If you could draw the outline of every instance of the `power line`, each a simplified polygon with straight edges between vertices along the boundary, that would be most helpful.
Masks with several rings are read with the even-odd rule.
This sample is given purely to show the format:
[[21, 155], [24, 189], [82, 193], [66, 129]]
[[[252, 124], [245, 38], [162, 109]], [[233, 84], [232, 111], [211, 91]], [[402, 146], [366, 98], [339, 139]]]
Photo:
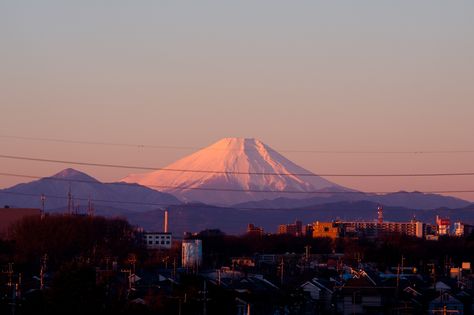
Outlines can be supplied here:
[[[266, 193], [296, 194], [326, 194], [324, 195], [333, 194], [364, 194], [368, 195], [387, 194], [397, 193], [400, 191], [384, 191], [372, 192], [350, 191], [328, 191], [324, 190], [310, 191], [274, 190], [265, 190], [243, 189], [232, 189], [220, 188], [202, 187], [180, 186], [149, 185], [145, 186], [134, 183], [117, 182], [109, 183], [103, 183], [98, 181], [49, 177], [43, 177], [31, 175], [8, 173], [0, 173], [0, 176], [16, 177], [34, 179], [41, 179], [55, 181], [72, 182], [94, 184], [102, 184], [124, 186], [137, 186], [183, 190], [194, 190], [213, 191], [236, 192]], [[416, 193], [431, 194], [469, 193], [474, 193], [474, 190], [434, 190], [432, 191], [416, 191]]]
[[[167, 149], [184, 150], [199, 150], [205, 147], [189, 146], [157, 145], [149, 144], [137, 144], [114, 142], [79, 140], [75, 140], [56, 138], [30, 137], [10, 135], [0, 135], [0, 138], [4, 138], [20, 140], [35, 141], [40, 141], [62, 143], [81, 144], [86, 145], [117, 146], [135, 148]], [[269, 151], [288, 153], [308, 153], [331, 154], [419, 154], [457, 154], [474, 153], [474, 150], [420, 150], [394, 151], [372, 150], [365, 151], [353, 150], [355, 151], [347, 150], [300, 150], [288, 149], [274, 150], [268, 147]], [[231, 151], [234, 149], [213, 148], [213, 150], [226, 151]]]
[[0, 158], [7, 159], [41, 162], [74, 165], [89, 166], [127, 169], [158, 171], [180, 172], [187, 173], [207, 173], [233, 175], [251, 175], [274, 176], [288, 176], [311, 177], [430, 177], [453, 176], [474, 176], [474, 172], [463, 172], [441, 173], [411, 173], [361, 174], [324, 174], [302, 173], [283, 173], [261, 172], [220, 171], [210, 170], [174, 169], [176, 168], [161, 168], [142, 166], [137, 166], [118, 164], [111, 164], [62, 160], [40, 158], [23, 156], [5, 155], [0, 155]]
[[[179, 186], [153, 185], [140, 185], [135, 183], [117, 182], [110, 183], [105, 183], [109, 185], [128, 186], [141, 186], [162, 189], [189, 190], [213, 191], [236, 192], [268, 193], [277, 193], [300, 194], [327, 194], [350, 193], [358, 194], [362, 192], [354, 191], [300, 191], [278, 190], [266, 190], [244, 189], [219, 188], [205, 187]], [[16, 177], [34, 179], [41, 179], [54, 181], [75, 182], [79, 183], [98, 184], [105, 184], [98, 181], [85, 180], [77, 179], [73, 179], [50, 177], [43, 177], [31, 175], [18, 174], [10, 173], [0, 173], [0, 176]], [[387, 192], [378, 192], [382, 194]]]
[[[74, 200], [87, 201], [103, 202], [110, 203], [129, 204], [134, 205], [138, 205], [161, 206], [170, 206], [174, 204], [158, 203], [148, 203], [144, 202], [126, 201], [111, 200], [95, 199], [82, 197], [78, 197], [74, 196]], [[48, 195], [44, 194], [38, 195], [40, 194], [27, 193], [15, 192], [0, 190], [0, 194], [7, 194], [23, 196], [32, 197], [38, 197], [42, 195], [47, 198], [68, 200], [70, 198], [66, 196]], [[174, 205], [179, 206], [179, 203]]]
[[[92, 201], [95, 203], [113, 203], [117, 204], [138, 205], [148, 206], [165, 207], [175, 207], [198, 208], [214, 208], [242, 210], [272, 210], [283, 211], [289, 209], [281, 208], [276, 208], [244, 207], [220, 206], [209, 205], [201, 204], [188, 204], [154, 203], [127, 201], [110, 200], [102, 199], [94, 199], [82, 197], [74, 197], [75, 200], [84, 201]], [[19, 195], [19, 196], [32, 197], [38, 198], [39, 201], [42, 195], [43, 196], [48, 199], [57, 199], [66, 200], [69, 198], [66, 196], [51, 195], [39, 194], [27, 193], [13, 192], [0, 190], [0, 194]], [[460, 192], [474, 192], [474, 190], [470, 191], [457, 191]], [[303, 209], [308, 207], [304, 206]]]
[[[186, 204], [154, 203], [127, 201], [108, 200], [100, 199], [95, 199], [80, 197], [74, 197], [75, 200], [86, 201], [91, 201], [99, 203], [113, 203], [117, 204], [140, 205], [146, 206], [167, 207], [176, 207], [199, 208], [222, 208], [226, 209], [247, 210], [288, 210], [283, 208], [268, 208], [246, 207], [240, 207], [218, 206], [202, 204]], [[68, 197], [55, 195], [36, 194], [5, 191], [0, 190], [0, 194], [18, 195], [20, 196], [41, 198], [39, 197], [43, 196], [46, 198], [66, 200], [68, 199]]]
[[137, 148], [142, 148], [165, 149], [181, 149], [185, 150], [200, 149], [196, 147], [176, 146], [159, 145], [141, 144], [120, 143], [114, 142], [89, 141], [75, 140], [52, 138], [28, 137], [7, 135], [0, 135], [0, 138], [6, 138], [20, 140], [38, 141], [53, 142], [61, 143], [82, 144], [89, 145], [112, 146], [117, 146]]
[[[242, 210], [283, 210], [285, 209], [273, 208], [262, 208], [240, 207], [231, 207], [219, 206], [200, 204], [187, 204], [157, 203], [129, 201], [109, 200], [105, 199], [95, 199], [75, 196], [73, 200], [84, 201], [91, 201], [99, 203], [113, 203], [117, 204], [138, 205], [146, 206], [167, 207], [177, 207], [200, 208], [224, 208]], [[48, 199], [57, 199], [66, 200], [70, 197], [63, 196], [53, 195], [27, 193], [4, 191], [0, 190], [0, 194], [18, 195], [20, 196], [41, 198], [39, 197], [43, 196]]]

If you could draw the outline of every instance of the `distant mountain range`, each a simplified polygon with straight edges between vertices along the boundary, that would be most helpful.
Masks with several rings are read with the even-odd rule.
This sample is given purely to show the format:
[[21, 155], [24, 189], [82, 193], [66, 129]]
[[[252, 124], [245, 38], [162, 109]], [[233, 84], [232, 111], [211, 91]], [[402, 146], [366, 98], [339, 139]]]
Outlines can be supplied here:
[[[275, 233], [279, 224], [292, 223], [296, 220], [300, 220], [305, 224], [309, 224], [315, 221], [332, 221], [336, 219], [351, 221], [358, 220], [375, 221], [377, 217], [377, 203], [366, 201], [359, 201], [355, 202], [338, 202], [300, 208], [286, 209], [259, 209], [258, 211], [250, 209], [240, 209], [210, 206], [202, 204], [185, 204], [169, 208], [169, 229], [178, 237], [182, 236], [185, 231], [197, 232], [206, 229], [219, 229], [230, 234], [245, 234], [247, 224], [251, 223], [264, 228], [266, 232]], [[443, 208], [426, 210], [420, 210], [401, 207], [384, 206], [384, 220], [389, 221], [408, 221], [415, 218], [424, 222], [434, 223], [436, 215], [450, 218], [452, 222], [459, 221], [474, 224], [474, 204], [464, 208], [454, 209]], [[158, 210], [152, 210], [131, 215], [129, 219], [132, 224], [138, 225], [150, 230], [161, 230], [163, 226], [163, 212]]]
[[402, 192], [380, 196], [361, 193], [336, 194], [332, 196], [302, 199], [277, 198], [279, 199], [243, 203], [226, 207], [209, 205], [201, 203], [182, 203], [174, 196], [135, 184], [115, 183], [102, 183], [87, 174], [71, 169], [66, 169], [53, 176], [0, 190], [0, 204], [16, 207], [40, 207], [40, 194], [47, 195], [46, 206], [48, 212], [57, 213], [66, 212], [67, 196], [70, 187], [79, 213], [85, 213], [89, 196], [95, 204], [95, 214], [112, 217], [120, 216], [128, 219], [132, 224], [140, 226], [148, 230], [163, 230], [163, 207], [169, 210], [170, 230], [179, 237], [185, 231], [198, 231], [211, 228], [217, 228], [227, 233], [238, 234], [244, 233], [248, 222], [264, 227], [267, 232], [275, 232], [278, 224], [292, 223], [297, 219], [307, 224], [317, 220], [331, 221], [335, 219], [348, 220], [375, 220], [377, 204], [384, 204], [384, 219], [391, 221], [406, 221], [414, 218], [432, 223], [437, 214], [470, 223], [474, 223], [474, 204], [456, 198], [429, 194]]
[[42, 193], [46, 196], [45, 210], [58, 209], [66, 209], [68, 202], [67, 198], [69, 190], [71, 191], [75, 206], [85, 206], [90, 198], [94, 203], [96, 208], [102, 206], [109, 206], [134, 212], [155, 209], [160, 205], [177, 204], [181, 203], [177, 198], [170, 194], [164, 193], [136, 184], [114, 183], [103, 183], [92, 177], [82, 172], [69, 168], [50, 177], [46, 177], [38, 180], [27, 183], [19, 184], [10, 188], [0, 190], [0, 205], [7, 205], [11, 207], [29, 207], [40, 208], [41, 204], [40, 197]]
[[213, 144], [175, 162], [161, 170], [143, 174], [132, 174], [122, 180], [126, 182], [136, 183], [173, 194], [180, 199], [186, 202], [200, 202], [208, 204], [241, 207], [266, 208], [295, 208], [344, 201], [356, 201], [367, 200], [387, 205], [421, 209], [431, 209], [441, 207], [457, 208], [468, 206], [469, 202], [458, 198], [432, 194], [425, 194], [418, 192], [400, 192], [382, 195], [367, 194], [333, 183], [295, 164], [259, 140], [240, 138], [225, 138]]
[[45, 208], [50, 212], [66, 212], [70, 190], [78, 212], [85, 212], [89, 198], [94, 203], [95, 213], [107, 216], [121, 216], [147, 229], [162, 229], [163, 208], [170, 209], [170, 227], [173, 232], [194, 231], [209, 228], [219, 228], [230, 233], [242, 233], [249, 222], [259, 225], [272, 232], [278, 224], [289, 223], [299, 218], [306, 224], [316, 220], [333, 220], [337, 218], [348, 220], [375, 220], [377, 204], [382, 204], [385, 210], [384, 215], [387, 220], [409, 220], [415, 215], [418, 219], [433, 221], [436, 214], [448, 216], [453, 220], [474, 221], [474, 205], [467, 201], [454, 197], [416, 192], [399, 192], [383, 195], [360, 192], [333, 183], [298, 166], [258, 140], [252, 139], [227, 138], [178, 161], [164, 169], [146, 174], [128, 176], [122, 182], [104, 183], [82, 172], [69, 168], [52, 176], [0, 190], [0, 206], [41, 208], [41, 194], [46, 196]]
[[458, 198], [433, 194], [426, 194], [419, 192], [409, 192], [401, 191], [394, 193], [380, 195], [361, 193], [344, 193], [334, 194], [327, 197], [316, 197], [304, 199], [279, 198], [271, 200], [265, 200], [241, 203], [232, 206], [236, 208], [272, 208], [283, 209], [300, 208], [310, 206], [347, 201], [368, 201], [384, 205], [417, 209], [422, 210], [436, 209], [441, 207], [452, 208], [464, 208], [472, 203]]

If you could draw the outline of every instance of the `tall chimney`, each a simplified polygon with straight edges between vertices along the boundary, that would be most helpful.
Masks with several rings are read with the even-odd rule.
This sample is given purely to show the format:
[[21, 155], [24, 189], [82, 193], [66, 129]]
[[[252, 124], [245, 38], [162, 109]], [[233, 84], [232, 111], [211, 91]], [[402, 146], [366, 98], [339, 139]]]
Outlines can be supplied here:
[[164, 213], [164, 232], [167, 233], [168, 233], [168, 210], [165, 210]]

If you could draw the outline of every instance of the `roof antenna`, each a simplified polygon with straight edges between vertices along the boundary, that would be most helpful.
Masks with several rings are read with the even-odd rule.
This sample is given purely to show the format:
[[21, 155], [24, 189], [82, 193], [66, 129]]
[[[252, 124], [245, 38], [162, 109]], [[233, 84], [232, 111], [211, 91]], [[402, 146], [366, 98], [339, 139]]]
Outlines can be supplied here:
[[379, 205], [377, 209], [378, 218], [377, 221], [378, 224], [383, 224], [383, 206], [381, 205]]

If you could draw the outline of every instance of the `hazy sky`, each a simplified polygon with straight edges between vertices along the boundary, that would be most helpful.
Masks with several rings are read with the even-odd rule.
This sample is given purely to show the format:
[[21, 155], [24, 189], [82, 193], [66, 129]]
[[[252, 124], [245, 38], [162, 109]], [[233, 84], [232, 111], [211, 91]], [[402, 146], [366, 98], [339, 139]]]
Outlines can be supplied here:
[[[474, 1], [95, 1], [0, 1], [0, 135], [58, 138], [77, 140], [202, 147], [228, 136], [255, 137], [278, 150], [414, 151], [433, 150], [474, 150]], [[284, 153], [291, 160], [316, 173], [474, 172], [474, 153], [426, 154], [348, 154]], [[0, 154], [23, 155], [39, 157], [162, 167], [193, 150], [136, 148], [71, 144], [0, 138]], [[340, 184], [367, 191], [428, 190], [474, 190], [474, 176], [420, 179], [384, 178], [328, 178]], [[43, 176], [58, 172], [64, 165], [14, 161], [0, 159], [0, 171]], [[77, 167], [102, 180], [116, 180], [128, 174], [129, 170]], [[0, 187], [6, 187], [26, 179], [0, 177]], [[457, 195], [474, 201], [474, 194]]]

